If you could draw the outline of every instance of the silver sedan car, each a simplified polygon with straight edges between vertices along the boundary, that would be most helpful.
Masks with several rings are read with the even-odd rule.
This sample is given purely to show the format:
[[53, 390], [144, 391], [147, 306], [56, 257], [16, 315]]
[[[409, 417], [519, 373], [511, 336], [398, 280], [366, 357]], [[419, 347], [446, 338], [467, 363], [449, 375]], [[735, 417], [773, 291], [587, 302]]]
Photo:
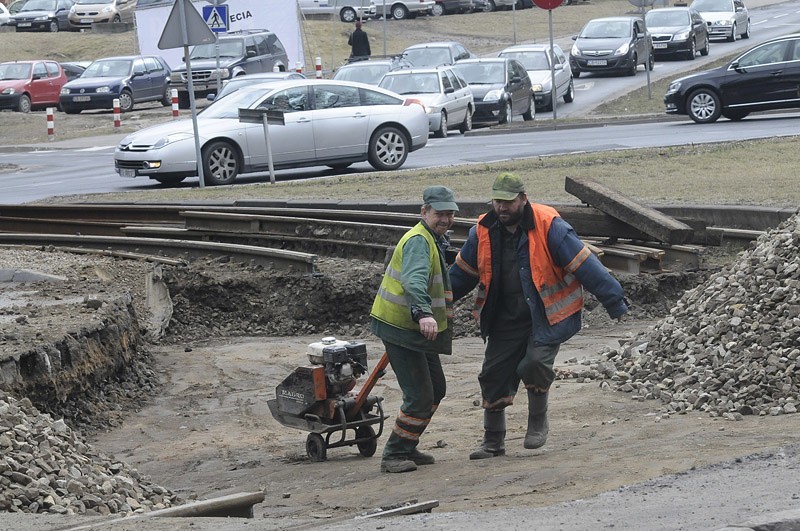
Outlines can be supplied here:
[[[304, 79], [242, 88], [214, 102], [197, 116], [205, 183], [209, 185], [231, 184], [240, 173], [267, 171], [269, 166], [264, 127], [261, 123], [244, 123], [239, 121], [239, 108], [282, 111], [285, 125], [269, 125], [269, 135], [274, 169], [281, 169], [325, 165], [339, 170], [357, 162], [368, 161], [376, 170], [395, 170], [403, 165], [409, 153], [425, 146], [428, 138], [428, 118], [422, 105], [386, 90], [359, 83]], [[145, 177], [164, 183], [177, 183], [190, 176], [198, 175], [192, 121], [187, 119], [150, 127], [127, 136], [118, 144], [114, 155], [116, 172], [123, 177]]]

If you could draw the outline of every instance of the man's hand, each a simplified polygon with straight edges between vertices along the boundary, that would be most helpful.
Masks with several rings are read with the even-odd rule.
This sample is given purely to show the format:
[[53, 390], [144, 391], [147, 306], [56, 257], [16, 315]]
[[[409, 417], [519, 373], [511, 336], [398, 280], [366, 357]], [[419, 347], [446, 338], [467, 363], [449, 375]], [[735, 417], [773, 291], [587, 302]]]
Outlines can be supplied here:
[[431, 316], [427, 316], [420, 318], [419, 323], [420, 331], [423, 336], [427, 339], [432, 341], [435, 340], [438, 334], [438, 326], [436, 320]]

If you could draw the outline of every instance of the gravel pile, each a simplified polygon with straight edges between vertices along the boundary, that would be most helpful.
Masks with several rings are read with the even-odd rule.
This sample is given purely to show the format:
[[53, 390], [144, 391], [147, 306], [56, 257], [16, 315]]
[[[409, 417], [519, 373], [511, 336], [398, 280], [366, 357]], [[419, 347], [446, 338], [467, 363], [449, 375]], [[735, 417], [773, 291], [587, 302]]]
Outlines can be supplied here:
[[41, 414], [26, 397], [18, 401], [11, 397], [0, 398], [0, 451], [2, 455], [0, 462], [0, 511], [35, 513], [102, 515], [117, 514], [124, 515], [147, 512], [172, 506], [178, 502], [176, 496], [164, 488], [153, 484], [128, 465], [96, 451], [82, 440], [63, 420], [55, 420], [47, 414]]
[[686, 292], [667, 316], [648, 333], [616, 350], [605, 352], [598, 363], [587, 363], [587, 370], [572, 371], [565, 376], [594, 379], [607, 378], [616, 383], [617, 390], [634, 393], [637, 399], [659, 399], [665, 403], [667, 413], [697, 410], [735, 420], [746, 414], [775, 415], [797, 412], [800, 395], [800, 371], [797, 366], [800, 355], [800, 219], [797, 214], [761, 238], [731, 264], [713, 275], [703, 284]]

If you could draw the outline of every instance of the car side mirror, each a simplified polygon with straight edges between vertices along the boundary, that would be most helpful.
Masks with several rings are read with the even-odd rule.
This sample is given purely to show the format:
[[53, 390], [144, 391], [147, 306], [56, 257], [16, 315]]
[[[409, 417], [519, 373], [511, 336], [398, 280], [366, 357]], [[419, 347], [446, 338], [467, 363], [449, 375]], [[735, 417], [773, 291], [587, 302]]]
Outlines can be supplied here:
[[37, 80], [45, 78], [45, 76], [44, 74], [36, 73], [32, 75], [32, 80]]
[[746, 68], [741, 67], [738, 60], [735, 60], [737, 61], [733, 61], [730, 65], [730, 69], [731, 68], [737, 72], [742, 73], [747, 71]]
[[449, 94], [455, 92], [455, 89], [451, 87], [446, 87], [444, 91], [445, 94]]
[[216, 94], [215, 93], [211, 93], [207, 95], [207, 100], [212, 102], [215, 100], [216, 96]]
[[578, 37], [578, 36], [579, 35], [575, 35], [570, 38], [574, 41], [576, 41]]
[[640, 33], [642, 32], [638, 33], [637, 32], [636, 37], [637, 39], [641, 39], [645, 38], [645, 33]]
[[520, 76], [516, 75], [514, 76], [512, 76], [511, 81], [513, 83], [517, 83], [521, 82], [522, 78]]
[[248, 58], [257, 56], [256, 55], [256, 51], [254, 50], [247, 50], [246, 55]]
[[145, 71], [143, 70], [134, 70], [133, 75], [134, 77], [143, 76], [145, 73]]

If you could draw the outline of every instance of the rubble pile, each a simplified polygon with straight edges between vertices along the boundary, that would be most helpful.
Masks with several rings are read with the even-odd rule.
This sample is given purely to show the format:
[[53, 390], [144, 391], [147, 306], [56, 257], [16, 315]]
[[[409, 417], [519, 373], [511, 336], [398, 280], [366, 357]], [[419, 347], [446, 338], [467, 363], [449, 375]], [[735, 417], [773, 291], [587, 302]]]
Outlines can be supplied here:
[[147, 512], [176, 505], [179, 499], [165, 488], [153, 484], [130, 466], [96, 451], [86, 443], [62, 420], [54, 420], [50, 415], [40, 413], [27, 398], [17, 400], [11, 397], [1, 397], [0, 405], [0, 511], [42, 513], [100, 515], [117, 514], [124, 515]]
[[667, 412], [701, 411], [735, 420], [746, 414], [773, 415], [797, 412], [800, 400], [800, 229], [800, 217], [796, 214], [780, 226], [759, 238], [732, 263], [711, 276], [705, 283], [686, 292], [667, 316], [648, 333], [616, 350], [604, 353], [599, 363], [591, 364], [586, 371], [574, 371], [571, 376], [587, 378], [608, 378], [617, 383], [617, 389], [633, 393], [639, 399], [659, 399], [665, 403]]

